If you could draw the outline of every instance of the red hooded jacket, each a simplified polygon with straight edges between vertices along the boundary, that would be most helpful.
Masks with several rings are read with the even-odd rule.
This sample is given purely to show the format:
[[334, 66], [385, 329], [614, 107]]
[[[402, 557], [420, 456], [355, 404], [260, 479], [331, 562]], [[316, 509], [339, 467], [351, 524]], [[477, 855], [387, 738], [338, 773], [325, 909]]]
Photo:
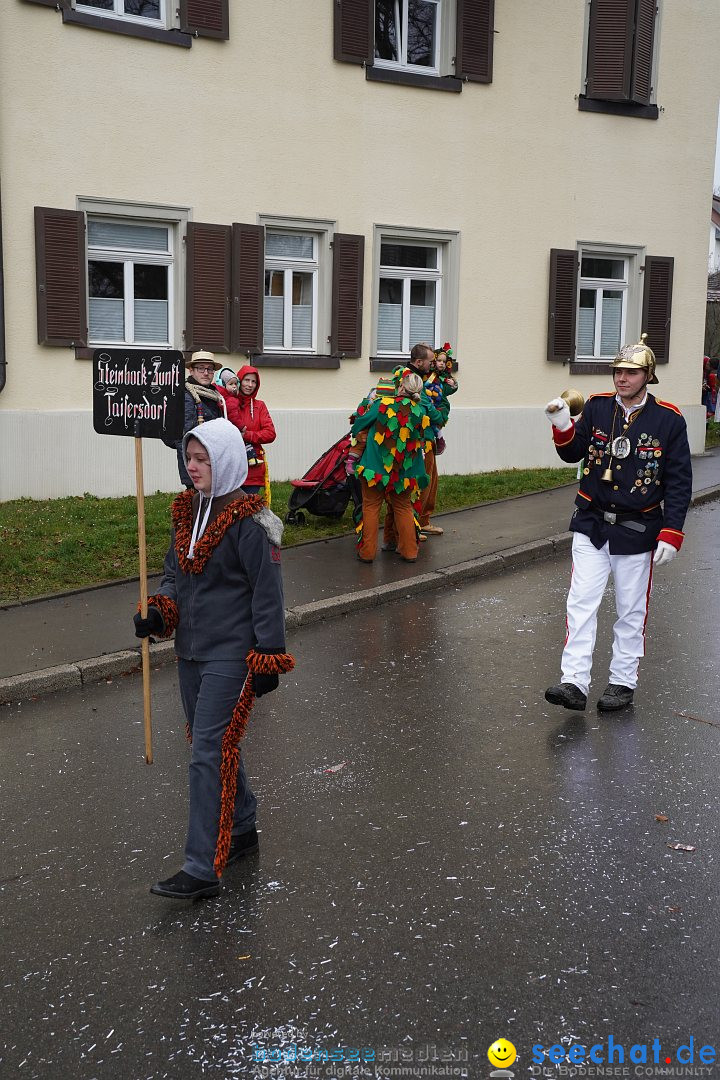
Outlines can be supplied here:
[[257, 398], [260, 384], [259, 370], [247, 364], [237, 371], [239, 384], [245, 375], [254, 374], [257, 379], [257, 386], [251, 395], [245, 395], [240, 388], [238, 397], [228, 393], [223, 393], [227, 410], [227, 417], [242, 433], [246, 444], [251, 443], [255, 451], [255, 457], [259, 464], [250, 464], [246, 484], [250, 486], [263, 486], [265, 481], [265, 456], [262, 447], [275, 441], [276, 433], [270, 414], [264, 402]]

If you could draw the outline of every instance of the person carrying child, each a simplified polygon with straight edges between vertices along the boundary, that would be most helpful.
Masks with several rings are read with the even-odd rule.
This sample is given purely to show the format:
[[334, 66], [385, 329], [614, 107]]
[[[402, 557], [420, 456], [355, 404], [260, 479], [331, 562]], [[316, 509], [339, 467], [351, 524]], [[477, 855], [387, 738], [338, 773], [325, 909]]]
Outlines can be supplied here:
[[[449, 421], [450, 403], [448, 398], [458, 390], [457, 380], [451, 374], [453, 369], [452, 350], [449, 342], [445, 342], [443, 346], [435, 350], [435, 358], [433, 366], [435, 378], [440, 390], [440, 402], [435, 404], [444, 419], [444, 426]], [[441, 455], [446, 450], [446, 442], [444, 436], [438, 431], [435, 446], [435, 456]]]
[[[222, 366], [215, 358], [214, 353], [204, 350], [196, 350], [185, 364], [188, 374], [185, 385], [184, 406], [184, 434], [201, 424], [222, 417], [226, 417], [225, 401], [217, 386], [213, 384], [213, 376]], [[186, 470], [182, 446], [184, 442], [180, 439], [171, 441], [163, 440], [166, 445], [176, 450], [180, 480], [186, 489], [191, 489], [193, 484]]]

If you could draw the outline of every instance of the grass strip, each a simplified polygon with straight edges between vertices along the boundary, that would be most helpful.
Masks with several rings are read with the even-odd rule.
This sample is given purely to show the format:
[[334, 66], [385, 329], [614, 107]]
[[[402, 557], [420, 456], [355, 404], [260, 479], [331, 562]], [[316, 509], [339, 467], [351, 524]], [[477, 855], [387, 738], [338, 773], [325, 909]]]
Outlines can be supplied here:
[[[0, 578], [0, 605], [40, 596], [138, 575], [136, 498], [99, 498], [89, 495], [42, 501], [23, 499], [0, 503], [0, 542], [2, 553], [2, 574]], [[545, 490], [573, 480], [577, 472], [574, 468], [515, 470], [478, 474], [440, 476], [437, 513], [507, 497]], [[145, 497], [148, 573], [161, 571], [169, 537], [169, 509], [175, 493], [156, 493]], [[284, 546], [336, 536], [354, 530], [349, 508], [342, 519], [335, 520], [308, 515], [303, 526], [285, 526]], [[272, 483], [272, 509], [284, 519], [292, 489], [289, 482]]]

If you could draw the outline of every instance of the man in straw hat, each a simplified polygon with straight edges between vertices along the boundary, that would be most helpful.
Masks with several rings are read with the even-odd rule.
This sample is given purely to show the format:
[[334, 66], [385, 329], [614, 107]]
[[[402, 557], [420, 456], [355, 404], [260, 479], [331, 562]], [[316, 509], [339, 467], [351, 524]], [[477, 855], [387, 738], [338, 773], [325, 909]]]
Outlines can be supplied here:
[[[185, 364], [188, 374], [185, 385], [184, 434], [201, 424], [207, 421], [227, 416], [224, 400], [214, 383], [215, 372], [220, 370], [223, 365], [218, 362], [213, 353], [205, 350], [194, 351]], [[181, 440], [165, 443], [177, 450], [178, 468], [181, 481], [186, 488], [194, 488], [185, 466]]]
[[616, 711], [632, 704], [639, 662], [645, 648], [645, 629], [653, 568], [672, 561], [682, 544], [684, 522], [692, 492], [692, 472], [685, 420], [676, 406], [656, 399], [646, 387], [657, 382], [655, 356], [642, 335], [640, 343], [623, 347], [612, 364], [615, 392], [591, 396], [578, 420], [572, 421], [568, 405], [562, 398], [553, 399], [546, 408], [557, 453], [565, 462], [583, 461], [582, 475], [570, 529], [574, 533], [572, 581], [567, 601], [567, 635], [561, 663], [561, 683], [546, 690], [545, 699], [568, 709], [584, 711], [586, 707], [599, 606], [611, 571], [614, 577], [617, 617], [615, 624], [609, 683], [596, 705], [603, 711]]

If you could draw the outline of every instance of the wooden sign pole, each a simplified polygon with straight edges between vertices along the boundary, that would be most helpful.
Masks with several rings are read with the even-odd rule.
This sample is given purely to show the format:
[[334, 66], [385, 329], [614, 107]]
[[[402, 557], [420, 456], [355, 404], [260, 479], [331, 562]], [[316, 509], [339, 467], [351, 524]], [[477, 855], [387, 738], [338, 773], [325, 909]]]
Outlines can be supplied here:
[[[147, 619], [148, 599], [146, 540], [142, 448], [142, 438], [134, 437], [135, 448], [136, 486], [138, 526], [140, 585], [140, 609], [142, 618]], [[142, 661], [144, 713], [145, 760], [148, 765], [153, 763], [150, 679], [150, 665], [149, 638], [142, 638], [142, 647], [141, 651]]]

